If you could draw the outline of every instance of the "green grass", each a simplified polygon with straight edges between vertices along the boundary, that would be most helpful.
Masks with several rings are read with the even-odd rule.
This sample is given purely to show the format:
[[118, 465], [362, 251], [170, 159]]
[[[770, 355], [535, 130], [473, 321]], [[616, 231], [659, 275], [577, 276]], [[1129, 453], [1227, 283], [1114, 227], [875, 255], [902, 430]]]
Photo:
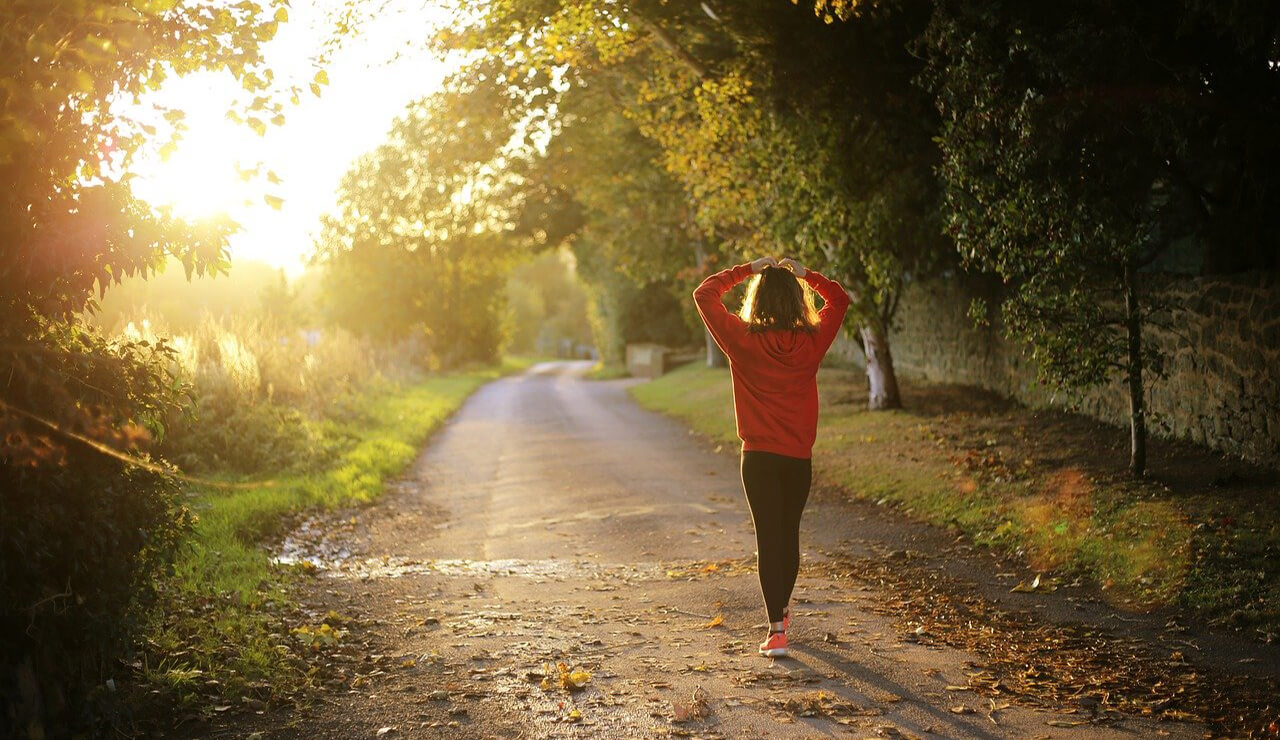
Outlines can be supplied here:
[[[1280, 526], [1262, 510], [1244, 508], [1210, 495], [1174, 495], [1158, 483], [1132, 481], [1123, 472], [1097, 467], [1054, 468], [1023, 457], [1032, 446], [1001, 438], [991, 429], [1012, 417], [1034, 437], [1036, 418], [1029, 412], [923, 414], [912, 410], [868, 411], [864, 408], [865, 378], [856, 371], [825, 368], [818, 373], [822, 407], [814, 459], [817, 477], [838, 485], [848, 496], [891, 504], [915, 519], [960, 530], [977, 543], [1002, 548], [1047, 575], [1093, 580], [1116, 604], [1138, 609], [1170, 603], [1220, 623], [1274, 633], [1280, 622]], [[637, 401], [648, 408], [681, 418], [700, 434], [717, 441], [736, 443], [729, 371], [692, 364], [629, 390]], [[1230, 527], [1206, 526], [1223, 519], [1225, 509], [1231, 511]], [[1088, 443], [1045, 438], [1054, 445]]]
[[477, 387], [506, 373], [521, 370], [538, 361], [536, 357], [505, 358], [501, 365], [433, 376], [415, 384], [363, 396], [335, 422], [324, 425], [347, 446], [330, 464], [320, 469], [259, 481], [222, 480], [232, 487], [208, 487], [192, 490], [190, 505], [199, 517], [193, 537], [176, 564], [175, 576], [166, 585], [166, 604], [154, 617], [144, 671], [146, 682], [192, 708], [207, 712], [209, 703], [248, 697], [263, 700], [280, 699], [308, 681], [308, 671], [287, 631], [300, 625], [288, 587], [297, 569], [273, 565], [263, 542], [282, 533], [299, 513], [370, 503], [380, 495], [389, 479], [407, 468], [429, 437]]

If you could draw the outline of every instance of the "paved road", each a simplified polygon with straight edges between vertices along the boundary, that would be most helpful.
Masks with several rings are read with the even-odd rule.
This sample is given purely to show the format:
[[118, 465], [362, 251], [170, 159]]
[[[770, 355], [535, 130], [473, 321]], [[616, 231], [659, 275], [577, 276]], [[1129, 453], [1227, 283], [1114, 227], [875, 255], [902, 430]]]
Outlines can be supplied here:
[[[754, 570], [754, 541], [732, 449], [717, 453], [673, 421], [637, 407], [624, 391], [633, 380], [592, 382], [581, 379], [587, 363], [548, 363], [481, 388], [437, 435], [403, 482], [379, 504], [359, 514], [349, 541], [356, 556], [334, 565], [316, 581], [325, 605], [361, 617], [378, 652], [311, 711], [267, 730], [267, 736], [353, 738], [383, 736], [437, 738], [645, 738], [675, 735], [733, 738], [895, 737], [965, 739], [1022, 738], [1199, 737], [1202, 727], [1173, 723], [1124, 722], [1066, 727], [1082, 717], [1017, 706], [1002, 707], [955, 687], [965, 685], [972, 655], [904, 640], [887, 617], [868, 609], [886, 595], [822, 566], [825, 552], [895, 537], [894, 524], [853, 515], [840, 503], [815, 494], [803, 525], [805, 565], [796, 593], [792, 657], [773, 661], [754, 654], [765, 621]], [[582, 691], [540, 687], [542, 675], [558, 678], [557, 660], [592, 674]]]

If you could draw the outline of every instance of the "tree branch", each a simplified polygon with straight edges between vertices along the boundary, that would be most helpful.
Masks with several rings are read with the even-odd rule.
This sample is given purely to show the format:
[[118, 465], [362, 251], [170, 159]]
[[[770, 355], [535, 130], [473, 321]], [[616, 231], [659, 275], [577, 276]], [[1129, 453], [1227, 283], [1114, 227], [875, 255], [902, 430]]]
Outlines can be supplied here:
[[657, 42], [661, 46], [692, 72], [701, 80], [706, 80], [710, 75], [706, 67], [683, 48], [664, 30], [657, 24], [638, 14], [632, 15], [638, 24], [652, 35]]

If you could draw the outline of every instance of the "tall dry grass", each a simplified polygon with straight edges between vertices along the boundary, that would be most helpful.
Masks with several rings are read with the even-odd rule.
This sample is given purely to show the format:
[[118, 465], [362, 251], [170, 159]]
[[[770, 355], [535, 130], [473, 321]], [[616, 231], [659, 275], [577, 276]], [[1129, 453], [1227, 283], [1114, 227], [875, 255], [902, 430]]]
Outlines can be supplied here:
[[205, 318], [189, 332], [173, 333], [156, 317], [139, 315], [122, 322], [118, 334], [134, 339], [167, 340], [175, 351], [171, 369], [176, 382], [187, 386], [191, 401], [187, 412], [167, 420], [160, 452], [188, 471], [250, 474], [305, 467], [342, 444], [342, 436], [331, 434], [333, 421], [350, 421], [363, 395], [391, 389], [419, 378], [416, 348], [408, 344], [384, 347], [340, 329], [289, 329], [273, 321], [254, 318]]

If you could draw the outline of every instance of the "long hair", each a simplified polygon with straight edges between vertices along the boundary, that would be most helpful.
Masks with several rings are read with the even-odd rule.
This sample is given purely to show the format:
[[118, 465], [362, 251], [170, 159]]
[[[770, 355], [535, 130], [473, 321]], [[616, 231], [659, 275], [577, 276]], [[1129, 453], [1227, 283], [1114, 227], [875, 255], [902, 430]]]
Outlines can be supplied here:
[[811, 290], [799, 281], [789, 269], [769, 266], [749, 280], [740, 313], [741, 318], [748, 324], [748, 332], [760, 332], [774, 330], [798, 330], [812, 333], [817, 330], [818, 318]]

